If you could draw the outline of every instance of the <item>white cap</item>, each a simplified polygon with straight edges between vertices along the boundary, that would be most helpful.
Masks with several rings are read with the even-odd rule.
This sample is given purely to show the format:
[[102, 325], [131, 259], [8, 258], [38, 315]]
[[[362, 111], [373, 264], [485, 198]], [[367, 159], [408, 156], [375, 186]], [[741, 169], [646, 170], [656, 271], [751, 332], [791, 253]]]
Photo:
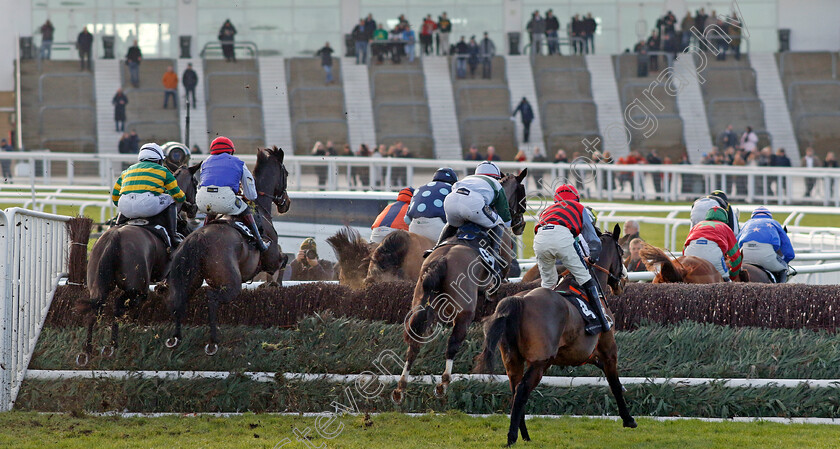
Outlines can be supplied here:
[[160, 146], [155, 143], [145, 143], [141, 148], [138, 155], [138, 161], [162, 161], [165, 157], [163, 151]]
[[474, 174], [477, 175], [483, 175], [490, 176], [497, 179], [501, 179], [501, 173], [499, 168], [493, 162], [485, 161], [480, 164], [476, 167]]

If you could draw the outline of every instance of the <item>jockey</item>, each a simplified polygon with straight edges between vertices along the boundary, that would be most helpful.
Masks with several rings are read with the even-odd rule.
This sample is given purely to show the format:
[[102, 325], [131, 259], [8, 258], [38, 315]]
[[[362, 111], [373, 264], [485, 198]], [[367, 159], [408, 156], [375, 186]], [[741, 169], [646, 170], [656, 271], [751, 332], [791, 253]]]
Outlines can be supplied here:
[[773, 219], [772, 215], [766, 207], [762, 206], [755, 209], [751, 216], [751, 219], [747, 221], [738, 236], [738, 244], [742, 251], [744, 262], [759, 266], [773, 273], [777, 283], [786, 283], [789, 262], [795, 258], [795, 253], [789, 238], [784, 229], [777, 221]]
[[201, 164], [199, 188], [196, 195], [196, 203], [199, 209], [210, 214], [221, 214], [237, 216], [246, 224], [254, 235], [257, 249], [262, 252], [267, 250], [268, 246], [262, 239], [255, 219], [247, 202], [237, 196], [241, 184], [242, 193], [247, 201], [255, 201], [258, 196], [253, 176], [243, 161], [233, 155], [235, 151], [234, 145], [229, 138], [221, 136], [214, 139], [210, 146], [210, 156]]
[[714, 190], [711, 194], [696, 200], [692, 207], [690, 216], [692, 227], [696, 226], [696, 224], [706, 219], [706, 214], [708, 210], [715, 206], [720, 207], [726, 212], [728, 218], [724, 222], [728, 225], [735, 235], [738, 235], [740, 226], [734, 209], [730, 207], [727, 196], [722, 190]]
[[418, 188], [410, 204], [408, 211], [405, 215], [405, 219], [409, 231], [426, 237], [433, 241], [437, 241], [446, 223], [446, 217], [443, 206], [444, 199], [451, 191], [453, 183], [457, 181], [457, 176], [454, 170], [450, 168], [440, 168], [435, 173], [432, 181]]
[[[510, 227], [512, 219], [506, 194], [499, 181], [502, 177], [500, 170], [493, 162], [485, 161], [479, 164], [475, 170], [474, 174], [454, 183], [452, 187], [452, 191], [444, 200], [444, 207], [447, 223], [440, 235], [436, 247], [457, 233], [457, 229], [468, 221], [489, 230], [492, 248], [496, 261], [501, 260], [500, 253], [502, 239], [505, 227]], [[502, 268], [501, 263], [493, 263], [496, 273], [500, 277]], [[493, 294], [495, 289], [491, 287], [489, 294]]]
[[704, 221], [700, 222], [692, 228], [686, 240], [683, 254], [698, 257], [709, 261], [726, 280], [736, 279], [741, 272], [742, 257], [737, 241], [733, 232], [726, 224], [728, 218], [727, 213], [723, 208], [717, 206], [708, 210]]
[[156, 143], [146, 143], [140, 150], [138, 156], [138, 162], [124, 171], [114, 185], [111, 196], [113, 202], [118, 208], [120, 215], [130, 219], [139, 218], [148, 218], [161, 215], [170, 239], [170, 247], [174, 248], [181, 242], [181, 238], [177, 233], [177, 214], [175, 202], [185, 202], [185, 195], [180, 189], [172, 173], [162, 163], [165, 157], [162, 150]]
[[[594, 227], [591, 214], [580, 202], [578, 191], [574, 186], [566, 184], [558, 187], [554, 196], [555, 202], [543, 210], [535, 227], [534, 248], [541, 277], [541, 287], [552, 289], [557, 285], [558, 275], [554, 265], [557, 260], [561, 261], [586, 293], [589, 303], [596, 313], [600, 324], [587, 327], [587, 333], [592, 334], [609, 331], [610, 327], [601, 307], [598, 288], [588, 269], [584, 264], [584, 256], [587, 263], [594, 263], [600, 254], [601, 248], [600, 240]], [[577, 239], [582, 234], [586, 244], [580, 244]], [[577, 250], [576, 245], [580, 245], [581, 251]]]
[[412, 200], [414, 190], [411, 186], [401, 189], [397, 197], [397, 201], [389, 205], [379, 214], [371, 227], [372, 230], [370, 240], [371, 243], [381, 243], [384, 238], [393, 231], [398, 229], [408, 231], [409, 227], [406, 221], [405, 216], [409, 208], [409, 204]]

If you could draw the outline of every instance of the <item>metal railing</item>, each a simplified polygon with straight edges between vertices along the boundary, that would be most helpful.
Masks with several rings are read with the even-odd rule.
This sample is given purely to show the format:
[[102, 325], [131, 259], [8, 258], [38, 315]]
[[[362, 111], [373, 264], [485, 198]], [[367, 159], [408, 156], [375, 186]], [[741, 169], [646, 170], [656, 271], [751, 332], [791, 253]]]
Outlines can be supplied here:
[[[535, 60], [537, 54], [541, 54], [543, 45], [544, 47], [545, 45], [547, 52], [550, 44], [557, 44], [558, 56], [562, 54], [561, 47], [566, 47], [571, 54], [574, 50], [572, 44], [576, 42], [580, 45], [582, 49], [586, 48], [586, 38], [566, 36], [561, 37], [544, 37], [537, 42], [541, 46], [537, 52], [533, 52], [534, 45], [533, 41], [523, 46], [523, 54], [529, 54], [532, 64]], [[531, 33], [524, 32], [523, 36], [531, 37]]]
[[791, 54], [800, 56], [804, 54], [810, 54], [814, 55], [819, 54], [829, 54], [831, 58], [831, 75], [832, 79], [837, 79], [837, 68], [838, 58], [837, 53], [833, 52], [821, 52], [817, 51], [811, 52], [805, 52], [799, 51], [797, 52], [781, 52], [779, 58], [779, 64], [782, 77], [785, 77], [787, 70], [786, 71], [787, 64], [786, 60]]
[[[239, 50], [246, 50], [251, 58], [255, 58], [258, 56], [259, 52], [257, 44], [250, 41], [233, 41], [234, 51]], [[205, 44], [199, 54], [200, 58], [208, 58], [208, 54], [211, 53], [215, 55], [218, 51], [220, 55], [222, 51], [222, 45], [221, 41], [212, 41]]]
[[15, 98], [16, 136], [17, 148], [24, 149], [23, 142], [22, 106], [21, 81], [21, 70], [20, 66], [21, 62], [20, 53], [20, 45], [17, 43], [20, 42], [20, 36], [18, 33], [14, 44], [15, 52]]

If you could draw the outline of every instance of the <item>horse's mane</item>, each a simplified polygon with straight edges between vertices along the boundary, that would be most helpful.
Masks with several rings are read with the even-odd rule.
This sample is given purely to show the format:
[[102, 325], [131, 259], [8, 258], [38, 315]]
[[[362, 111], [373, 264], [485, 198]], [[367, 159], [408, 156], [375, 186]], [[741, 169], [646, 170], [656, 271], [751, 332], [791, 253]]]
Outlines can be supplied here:
[[284, 156], [284, 151], [276, 146], [272, 146], [274, 147], [268, 148], [257, 149], [257, 163], [255, 168], [255, 172], [261, 169], [261, 165], [262, 166], [271, 159], [275, 159], [282, 168], [283, 164]]
[[685, 267], [673, 260], [662, 250], [645, 242], [640, 252], [640, 256], [644, 263], [648, 271], [655, 271], [656, 265], [661, 265], [659, 275], [664, 282], [684, 282], [684, 279], [687, 274]]
[[[334, 235], [327, 238], [326, 241], [334, 250], [338, 258], [339, 267], [346, 270], [360, 269], [368, 265], [370, 258], [370, 252], [368, 244], [360, 235], [358, 231], [352, 228], [345, 226]], [[356, 262], [355, 266], [349, 265]]]
[[411, 245], [411, 237], [407, 231], [397, 230], [387, 235], [380, 244], [373, 252], [370, 257], [372, 263], [375, 268], [382, 272], [386, 272], [393, 269], [400, 269], [403, 261]]

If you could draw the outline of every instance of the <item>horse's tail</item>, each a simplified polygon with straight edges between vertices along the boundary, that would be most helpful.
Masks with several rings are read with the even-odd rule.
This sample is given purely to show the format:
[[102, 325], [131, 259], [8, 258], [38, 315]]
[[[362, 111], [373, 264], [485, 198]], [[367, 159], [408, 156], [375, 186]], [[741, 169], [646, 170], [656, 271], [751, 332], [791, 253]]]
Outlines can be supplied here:
[[408, 232], [401, 230], [397, 230], [387, 235], [376, 249], [372, 253], [370, 257], [370, 266], [369, 277], [381, 273], [393, 272], [396, 276], [401, 277], [401, 270], [403, 262], [411, 246], [411, 237]]
[[448, 266], [446, 258], [440, 258], [432, 261], [421, 275], [419, 282], [421, 282], [423, 293], [423, 297], [421, 303], [424, 306], [428, 305], [434, 295], [443, 291], [443, 282], [446, 277], [447, 267]]
[[494, 314], [485, 320], [484, 329], [485, 338], [483, 348], [480, 354], [476, 370], [493, 373], [493, 359], [496, 348], [500, 343], [510, 350], [516, 347], [518, 336], [518, 325], [521, 321], [523, 304], [523, 298], [519, 296], [511, 296], [501, 300], [497, 306]]
[[661, 263], [660, 272], [663, 281], [672, 283], [679, 282], [684, 282], [684, 268], [676, 266], [671, 258], [662, 250], [645, 242], [640, 252], [640, 256], [644, 262], [648, 271], [655, 271], [655, 266]]
[[192, 286], [197, 283], [197, 279], [201, 274], [203, 255], [207, 248], [204, 239], [204, 232], [193, 232], [189, 237], [184, 239], [176, 251], [172, 254], [165, 286], [158, 292], [166, 293], [167, 305], [173, 310], [187, 300]]
[[87, 269], [87, 286], [90, 294], [88, 301], [82, 300], [77, 302], [76, 309], [81, 314], [89, 312], [93, 306], [102, 303], [113, 288], [116, 278], [115, 274], [120, 260], [121, 251], [120, 234], [115, 230], [102, 234], [92, 249]]

